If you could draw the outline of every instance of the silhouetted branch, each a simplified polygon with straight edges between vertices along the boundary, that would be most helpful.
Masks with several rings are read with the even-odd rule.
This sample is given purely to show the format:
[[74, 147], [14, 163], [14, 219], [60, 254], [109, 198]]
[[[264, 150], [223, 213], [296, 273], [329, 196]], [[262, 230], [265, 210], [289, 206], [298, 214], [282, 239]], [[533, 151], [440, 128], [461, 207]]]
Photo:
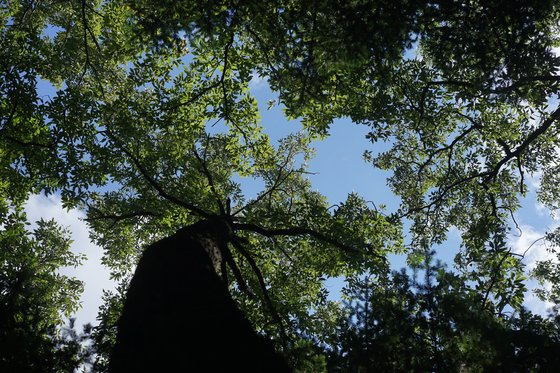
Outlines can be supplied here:
[[215, 83], [208, 86], [204, 88], [196, 94], [190, 97], [188, 100], [180, 102], [172, 106], [165, 108], [165, 110], [172, 111], [184, 106], [187, 106], [193, 103], [213, 89], [214, 89], [220, 86], [220, 82], [218, 79]]
[[[240, 270], [231, 253], [226, 243], [222, 248], [221, 246], [221, 252], [224, 257], [225, 261], [229, 266], [232, 271], [238, 285], [240, 289], [247, 295], [251, 298], [254, 298], [255, 296], [248, 286], [243, 277]], [[227, 276], [227, 271], [226, 274]], [[226, 284], [227, 286], [227, 281]]]
[[84, 30], [83, 33], [83, 37], [84, 49], [86, 57], [82, 74], [80, 78], [80, 83], [85, 76], [88, 66], [92, 70], [95, 77], [95, 80], [99, 86], [100, 92], [104, 93], [104, 87], [95, 66], [91, 63], [90, 52], [88, 44], [88, 33], [90, 34], [99, 53], [101, 50], [100, 46], [93, 32], [89, 26], [86, 13], [86, 0], [81, 0], [81, 5], [82, 21]]
[[506, 258], [510, 256], [511, 249], [508, 252], [504, 253], [504, 254], [496, 266], [493, 271], [493, 274], [489, 285], [484, 295], [483, 300], [481, 306], [481, 311], [483, 311], [486, 307], [486, 303], [487, 305], [488, 298], [492, 289], [498, 280], [498, 273], [502, 266], [505, 261]]
[[156, 190], [160, 196], [175, 204], [184, 208], [201, 217], [210, 218], [211, 215], [202, 209], [191, 203], [182, 200], [168, 193], [149, 173], [143, 166], [139, 160], [123, 145], [120, 145], [119, 142], [113, 134], [107, 129], [106, 134], [112, 139], [115, 144], [122, 152], [126, 154], [133, 163], [150, 186]]
[[[436, 156], [440, 153], [447, 151], [449, 151], [448, 162], [448, 166], [449, 166], [451, 155], [456, 144], [463, 139], [474, 130], [481, 128], [480, 124], [473, 122], [472, 126], [468, 128], [456, 137], [455, 137], [451, 143], [443, 147], [437, 149], [431, 153], [429, 155], [427, 160], [421, 164], [418, 170], [419, 175], [431, 162], [434, 158]], [[472, 120], [473, 119], [461, 113], [458, 113], [463, 116]]]
[[284, 348], [286, 348], [287, 336], [282, 320], [276, 310], [267, 290], [266, 285], [264, 278], [260, 269], [254, 260], [251, 256], [239, 242], [233, 240], [232, 244], [248, 262], [253, 271], [257, 277], [265, 302], [268, 308], [275, 323], [279, 326], [282, 339], [282, 343]]
[[220, 77], [220, 85], [222, 89], [223, 96], [224, 110], [225, 119], [230, 120], [229, 113], [228, 103], [227, 98], [227, 90], [225, 86], [225, 78], [228, 67], [228, 59], [229, 51], [233, 45], [234, 39], [234, 35], [232, 34], [229, 41], [226, 45], [224, 50], [223, 67], [222, 73]]
[[52, 144], [44, 144], [33, 141], [23, 141], [7, 135], [5, 135], [1, 136], [8, 140], [22, 146], [33, 146], [47, 149], [52, 150], [54, 150], [54, 145]]
[[[309, 236], [336, 247], [341, 250], [348, 253], [360, 253], [360, 251], [326, 235], [308, 228], [296, 227], [273, 229], [267, 229], [255, 224], [245, 223], [234, 223], [233, 225], [234, 229], [248, 231], [260, 234], [267, 237], [282, 236]], [[371, 253], [378, 258], [385, 259], [382, 255], [375, 253]]]
[[464, 183], [466, 183], [478, 178], [486, 173], [477, 173], [461, 179], [460, 179], [449, 185], [443, 188], [441, 186], [438, 191], [438, 196], [430, 202], [421, 206], [410, 209], [399, 215], [398, 218], [408, 217], [412, 214], [423, 210], [428, 209], [440, 203], [444, 198], [449, 191], [458, 186]]
[[489, 173], [488, 178], [495, 178], [499, 172], [502, 166], [504, 165], [512, 159], [520, 156], [522, 152], [528, 148], [537, 138], [545, 133], [554, 123], [560, 116], [560, 105], [550, 115], [547, 119], [543, 121], [542, 125], [538, 127], [528, 135], [525, 139], [515, 150], [511, 151], [509, 155], [508, 154], [497, 163]]
[[234, 216], [240, 213], [245, 210], [249, 207], [259, 202], [279, 189], [286, 179], [292, 175], [296, 170], [291, 170], [285, 173], [283, 177], [283, 172], [287, 167], [291, 160], [294, 156], [293, 148], [291, 148], [285, 158], [283, 163], [278, 167], [278, 171], [274, 180], [271, 187], [267, 190], [259, 195], [253, 200], [248, 203], [233, 213], [232, 216]]
[[[447, 186], [441, 186], [438, 190], [437, 197], [428, 203], [418, 207], [407, 210], [399, 216], [401, 218], [409, 216], [414, 213], [427, 209], [440, 203], [445, 197], [449, 191], [460, 185], [471, 181], [480, 177], [482, 186], [495, 179], [503, 166], [513, 159], [517, 159], [517, 167], [520, 172], [521, 183], [524, 181], [524, 174], [522, 169], [521, 156], [524, 151], [530, 146], [554, 124], [554, 122], [560, 118], [560, 107], [559, 105], [542, 124], [529, 134], [521, 144], [512, 150], [502, 141], [500, 145], [504, 148], [505, 156], [493, 166], [482, 172], [479, 172], [455, 181]], [[523, 193], [522, 183], [519, 190]], [[474, 128], [470, 126], [469, 130]]]
[[[483, 92], [489, 93], [500, 94], [508, 93], [521, 87], [532, 83], [539, 82], [551, 82], [555, 83], [560, 82], [560, 76], [548, 75], [542, 75], [540, 76], [534, 76], [522, 78], [515, 82], [507, 86], [489, 89], [483, 89]], [[469, 88], [478, 88], [475, 84], [469, 82], [456, 80], [441, 80], [437, 81], [432, 81], [427, 83], [426, 87], [439, 85], [440, 86], [455, 86]]]
[[256, 198], [245, 205], [233, 213], [232, 216], [234, 216], [240, 213], [245, 210], [249, 207], [259, 202], [271, 194], [278, 189], [280, 185], [282, 185], [285, 180], [294, 172], [291, 171], [286, 173], [284, 177], [282, 177], [282, 170], [280, 170], [277, 175], [277, 177], [272, 185], [269, 189], [262, 193]]
[[207, 179], [211, 190], [215, 197], [221, 214], [225, 216], [225, 209], [221, 201], [216, 189], [211, 172], [209, 170], [206, 163], [206, 159], [202, 159], [198, 153], [195, 145], [193, 148], [193, 152], [196, 158], [201, 165], [203, 173]]
[[110, 228], [112, 228], [119, 222], [125, 220], [130, 219], [147, 216], [152, 217], [162, 217], [163, 214], [150, 211], [146, 210], [140, 210], [128, 213], [119, 214], [105, 213], [91, 205], [88, 205], [89, 208], [97, 212], [95, 215], [84, 219], [85, 221], [90, 222], [102, 220], [112, 220], [112, 225], [111, 223]]
[[146, 210], [135, 211], [130, 213], [116, 214], [104, 213], [100, 210], [91, 206], [89, 207], [97, 211], [95, 216], [84, 218], [85, 221], [108, 220], [112, 220], [119, 221], [128, 219], [142, 216], [159, 217], [163, 216], [163, 214], [150, 211]]

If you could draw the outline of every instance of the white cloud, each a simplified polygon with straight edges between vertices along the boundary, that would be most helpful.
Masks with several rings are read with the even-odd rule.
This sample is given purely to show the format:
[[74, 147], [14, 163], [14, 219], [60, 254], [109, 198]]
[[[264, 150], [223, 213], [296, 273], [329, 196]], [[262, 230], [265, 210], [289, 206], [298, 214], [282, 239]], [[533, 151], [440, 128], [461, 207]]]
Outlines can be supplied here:
[[249, 89], [254, 90], [258, 89], [267, 85], [267, 78], [260, 75], [255, 71], [253, 71], [253, 74], [251, 79], [248, 84], [249, 84]]
[[551, 288], [550, 284], [547, 284], [540, 286], [536, 280], [530, 280], [527, 284], [528, 290], [525, 295], [524, 306], [532, 312], [539, 315], [544, 316], [548, 316], [549, 312], [554, 305], [553, 302], [546, 301], [542, 301], [533, 291], [536, 287], [543, 287], [547, 290], [550, 290]]
[[81, 307], [75, 315], [77, 326], [90, 322], [95, 324], [98, 309], [101, 304], [102, 289], [111, 290], [115, 288], [115, 283], [109, 279], [109, 270], [101, 264], [102, 249], [92, 243], [89, 238], [88, 228], [83, 220], [84, 213], [77, 210], [65, 210], [59, 196], [46, 196], [33, 195], [28, 199], [25, 209], [29, 221], [33, 223], [42, 218], [46, 220], [53, 218], [57, 222], [71, 232], [72, 243], [71, 248], [73, 252], [86, 254], [87, 258], [83, 265], [77, 268], [65, 268], [61, 270], [62, 274], [73, 276], [84, 282], [84, 291], [81, 298]]
[[525, 180], [528, 186], [530, 192], [531, 191], [535, 191], [539, 190], [541, 185], [542, 171], [537, 171], [537, 172], [530, 174], [526, 174], [525, 176]]
[[551, 211], [541, 202], [537, 201], [535, 204], [535, 210], [536, 214], [540, 217], [550, 217], [551, 215]]
[[510, 243], [514, 253], [522, 255], [524, 254], [524, 261], [529, 270], [533, 269], [538, 261], [553, 259], [555, 256], [546, 249], [543, 238], [545, 233], [537, 230], [533, 227], [529, 225], [520, 225], [521, 233], [519, 236], [513, 238]]
[[450, 239], [460, 241], [462, 238], [462, 233], [460, 229], [455, 226], [451, 226], [448, 231], [448, 239]]
[[[520, 235], [511, 239], [510, 243], [514, 253], [524, 255], [523, 261], [527, 265], [526, 269], [528, 272], [535, 268], [539, 261], [550, 260], [555, 260], [556, 255], [549, 250], [543, 239], [545, 232], [541, 232], [529, 225], [520, 225], [522, 233]], [[544, 316], [548, 315], [548, 311], [554, 304], [550, 302], [540, 300], [534, 293], [535, 289], [541, 287], [549, 290], [551, 286], [549, 282], [541, 286], [535, 279], [529, 279], [526, 284], [528, 289], [525, 295], [524, 306], [533, 312]]]

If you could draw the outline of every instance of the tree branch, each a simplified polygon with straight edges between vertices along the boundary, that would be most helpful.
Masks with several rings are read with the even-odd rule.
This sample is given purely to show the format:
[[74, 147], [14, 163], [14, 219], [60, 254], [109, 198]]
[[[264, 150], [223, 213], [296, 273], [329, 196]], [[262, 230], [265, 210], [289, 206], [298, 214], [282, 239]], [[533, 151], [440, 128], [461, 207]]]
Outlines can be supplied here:
[[[245, 281], [238, 266], [233, 257], [228, 247], [226, 242], [220, 249], [221, 252], [224, 257], [225, 261], [232, 271], [240, 290], [251, 298], [254, 298], [255, 296]], [[227, 274], [227, 270], [225, 273]]]
[[[310, 236], [320, 241], [330, 244], [347, 253], [360, 253], [360, 250], [344, 244], [337, 240], [327, 236], [321, 233], [308, 228], [294, 227], [275, 229], [267, 229], [255, 224], [247, 223], [233, 223], [233, 229], [242, 230], [253, 232], [270, 238], [276, 236]], [[382, 255], [375, 253], [371, 253], [375, 256], [381, 259], [386, 259]]]
[[[490, 89], [483, 90], [484, 92], [498, 94], [508, 93], [528, 84], [538, 82], [551, 82], [556, 83], [560, 82], [560, 76], [550, 75], [543, 75], [537, 76], [525, 77], [518, 80], [518, 81], [506, 86]], [[438, 85], [443, 86], [456, 86], [470, 88], [476, 88], [475, 84], [469, 82], [456, 80], [442, 80], [438, 81], [432, 81], [427, 83], [426, 87]]]
[[141, 210], [128, 213], [120, 214], [103, 213], [102, 211], [90, 205], [88, 205], [89, 208], [96, 211], [96, 215], [88, 218], [84, 218], [85, 221], [90, 222], [101, 220], [111, 220], [114, 222], [110, 225], [113, 227], [120, 221], [144, 216], [157, 217], [162, 217], [163, 214], [150, 211], [146, 210]]
[[504, 254], [494, 269], [492, 278], [491, 279], [490, 283], [484, 295], [483, 300], [481, 306], [481, 312], [485, 310], [488, 299], [488, 298], [492, 289], [498, 280], [498, 272], [501, 268], [506, 258], [510, 256], [510, 251], [509, 251], [505, 253]]
[[232, 240], [232, 244], [248, 262], [253, 271], [257, 277], [265, 302], [268, 308], [275, 323], [279, 326], [282, 339], [282, 343], [284, 348], [286, 348], [287, 336], [282, 320], [276, 310], [267, 290], [263, 275], [255, 261], [251, 256], [239, 242], [235, 240]]
[[119, 145], [120, 141], [107, 129], [106, 131], [107, 135], [111, 138], [117, 147], [130, 158], [130, 159], [150, 186], [156, 190], [160, 196], [177, 205], [182, 207], [203, 218], [210, 218], [211, 214], [191, 203], [182, 200], [168, 193], [148, 172], [141, 163], [124, 145]]
[[[484, 178], [480, 181], [484, 184], [496, 178], [502, 167], [512, 159], [517, 159], [517, 166], [520, 171], [521, 183], [523, 183], [524, 177], [520, 158], [523, 152], [537, 140], [539, 136], [543, 135], [560, 117], [560, 106], [558, 106], [542, 124], [528, 135], [522, 143], [513, 150], [505, 151], [506, 155], [493, 166], [483, 172], [479, 172], [455, 181], [451, 185], [443, 186], [439, 188], [437, 197], [430, 202], [421, 206], [407, 210], [399, 216], [401, 218], [406, 217], [413, 213], [429, 208], [440, 203], [448, 192], [461, 184], [469, 182], [477, 178]], [[524, 190], [521, 184], [520, 191], [523, 192]], [[470, 126], [469, 130], [474, 128]]]
[[294, 171], [287, 172], [283, 178], [282, 175], [282, 169], [280, 169], [277, 175], [277, 177], [274, 181], [273, 185], [267, 190], [263, 193], [262, 193], [256, 198], [245, 205], [233, 213], [232, 216], [235, 216], [245, 210], [249, 207], [259, 202], [272, 193], [277, 190], [283, 183]]
[[193, 152], [196, 158], [199, 162], [201, 165], [204, 174], [209, 184], [210, 188], [216, 199], [221, 215], [225, 216], [226, 212], [224, 207], [220, 200], [219, 195], [216, 190], [212, 175], [207, 167], [206, 162], [206, 160], [201, 158], [196, 149], [196, 146], [193, 147]]
[[525, 140], [514, 150], [508, 154], [497, 163], [489, 173], [487, 179], [491, 178], [495, 178], [499, 172], [502, 166], [504, 165], [512, 159], [520, 157], [521, 153], [527, 149], [538, 137], [542, 135], [553, 125], [556, 120], [560, 118], [560, 106], [558, 106], [542, 124], [527, 136]]

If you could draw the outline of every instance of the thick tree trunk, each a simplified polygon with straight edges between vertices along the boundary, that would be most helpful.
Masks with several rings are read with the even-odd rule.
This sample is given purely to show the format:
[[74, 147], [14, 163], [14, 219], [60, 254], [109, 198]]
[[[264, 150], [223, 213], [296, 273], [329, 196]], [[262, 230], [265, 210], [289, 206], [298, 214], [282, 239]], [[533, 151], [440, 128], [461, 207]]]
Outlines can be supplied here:
[[204, 247], [212, 243], [202, 237], [216, 231], [212, 226], [213, 222], [201, 222], [180, 230], [175, 234], [151, 245], [142, 256], [130, 285], [118, 329], [117, 341], [110, 361], [109, 372], [290, 372], [283, 358], [276, 354], [271, 342], [257, 334], [233, 301], [224, 283], [216, 273], [213, 263], [208, 254], [212, 248]]

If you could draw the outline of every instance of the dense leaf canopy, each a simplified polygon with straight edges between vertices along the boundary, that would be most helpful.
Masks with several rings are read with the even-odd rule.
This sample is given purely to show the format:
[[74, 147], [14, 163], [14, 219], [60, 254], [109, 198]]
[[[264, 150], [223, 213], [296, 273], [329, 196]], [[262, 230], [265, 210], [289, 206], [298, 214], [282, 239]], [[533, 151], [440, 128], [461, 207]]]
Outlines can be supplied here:
[[[302, 370], [309, 364], [324, 364], [320, 347], [345, 310], [339, 303], [328, 301], [324, 279], [341, 276], [357, 279], [364, 273], [372, 274], [381, 297], [411, 303], [400, 311], [419, 314], [437, 306], [412, 305], [406, 277], [389, 277], [387, 256], [392, 253], [407, 253], [412, 266], [422, 263], [434, 245], [444, 242], [451, 227], [459, 229], [463, 242], [450, 276], [458, 277], [449, 284], [456, 299], [467, 299], [485, 327], [515, 328], [503, 312], [507, 309], [521, 310], [526, 276], [522, 255], [513, 253], [508, 240], [521, 199], [528, 193], [528, 178], [540, 174], [539, 200], [554, 212], [559, 206], [558, 124], [559, 58], [553, 50], [558, 46], [558, 1], [368, 1], [364, 0], [266, 1], [20, 1], [0, 0], [0, 176], [2, 237], [10, 238], [5, 261], [11, 266], [42, 254], [40, 245], [32, 244], [25, 230], [11, 223], [30, 193], [60, 193], [65, 207], [85, 209], [93, 241], [105, 250], [104, 263], [121, 284], [115, 294], [107, 294], [95, 336], [101, 370], [131, 269], [145, 245], [199, 220], [217, 216], [230, 219], [247, 250], [231, 250], [237, 267], [252, 290], [265, 299], [267, 290], [281, 321], [279, 326], [266, 302], [245, 296], [238, 276], [229, 276], [231, 293], [259, 330], [278, 339], [284, 326], [289, 336], [292, 362]], [[364, 156], [374, 167], [392, 171], [387, 183], [402, 202], [398, 211], [379, 211], [355, 193], [332, 208], [306, 177], [312, 140], [328, 135], [333, 119], [344, 117], [369, 126], [372, 146]], [[301, 120], [302, 130], [273, 144], [264, 132], [256, 100], [248, 83], [256, 76], [265, 77], [278, 96], [287, 118]], [[51, 223], [42, 222], [36, 240], [55, 240], [56, 267], [33, 267], [38, 274], [53, 273], [57, 267], [68, 265], [67, 244]], [[77, 283], [47, 280], [50, 293], [65, 289], [66, 298], [50, 305], [49, 315], [40, 316], [47, 326], [61, 324], [52, 314], [73, 309]], [[447, 353], [483, 337], [481, 330], [469, 331], [470, 341], [461, 341], [442, 308], [434, 318]], [[540, 263], [534, 274], [552, 282], [549, 299], [560, 297], [560, 269], [555, 261]], [[260, 180], [264, 188], [254, 197], [244, 196], [240, 179]], [[386, 303], [380, 303], [380, 321], [399, 329]], [[493, 362], [497, 355], [484, 357], [465, 355], [463, 359]], [[560, 241], [558, 230], [545, 237], [552, 243]], [[380, 153], [375, 146], [385, 141], [389, 150]], [[6, 282], [4, 292], [16, 291], [16, 285]], [[533, 319], [522, 313], [519, 323]], [[429, 295], [445, 298], [446, 292]], [[436, 282], [446, 283], [443, 273]]]

